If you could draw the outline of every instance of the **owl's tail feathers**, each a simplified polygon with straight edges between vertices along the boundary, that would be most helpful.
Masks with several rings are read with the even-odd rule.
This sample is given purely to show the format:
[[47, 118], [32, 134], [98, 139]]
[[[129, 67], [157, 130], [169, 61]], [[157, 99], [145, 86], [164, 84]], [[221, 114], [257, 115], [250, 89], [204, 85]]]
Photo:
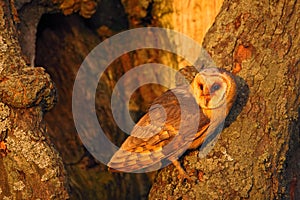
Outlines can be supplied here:
[[161, 168], [161, 162], [157, 162], [150, 166], [145, 167], [143, 166], [135, 166], [120, 168], [120, 167], [116, 169], [111, 167], [108, 167], [108, 171], [114, 173], [120, 173], [124, 172], [129, 173], [144, 173], [148, 172], [155, 171]]
[[160, 161], [165, 157], [163, 153], [161, 152], [156, 151], [152, 152], [134, 152], [126, 150], [120, 149], [113, 155], [113, 156], [108, 164], [107, 164], [109, 168], [109, 171], [114, 172], [135, 172], [133, 173], [147, 172], [157, 170], [161, 167], [161, 163]]
[[122, 171], [114, 169], [115, 168], [108, 167], [108, 171], [111, 172], [117, 173], [122, 172]]

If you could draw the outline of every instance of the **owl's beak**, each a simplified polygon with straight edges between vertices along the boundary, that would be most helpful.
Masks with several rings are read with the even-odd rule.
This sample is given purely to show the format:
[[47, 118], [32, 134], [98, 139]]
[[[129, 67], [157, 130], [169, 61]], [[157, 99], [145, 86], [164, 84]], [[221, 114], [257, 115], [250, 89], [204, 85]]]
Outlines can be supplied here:
[[207, 97], [208, 96], [209, 97], [210, 96], [210, 92], [208, 88], [209, 87], [204, 87], [203, 92], [203, 96]]
[[206, 107], [211, 99], [211, 96], [210, 91], [208, 87], [204, 86], [201, 91], [200, 93], [202, 97], [203, 97], [205, 101], [205, 102]]
[[205, 105], [208, 106], [208, 104], [211, 99], [210, 95], [206, 95], [204, 96], [205, 98]]

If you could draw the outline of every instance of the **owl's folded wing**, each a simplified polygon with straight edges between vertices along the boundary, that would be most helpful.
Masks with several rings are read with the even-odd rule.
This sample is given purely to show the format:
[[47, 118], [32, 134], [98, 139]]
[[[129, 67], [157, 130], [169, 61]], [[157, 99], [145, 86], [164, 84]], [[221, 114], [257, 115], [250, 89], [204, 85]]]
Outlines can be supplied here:
[[[180, 95], [184, 95], [183, 100], [180, 104], [173, 92], [167, 92], [155, 101], [154, 102], [157, 106], [152, 106], [148, 113], [143, 116], [133, 129], [130, 136], [125, 141], [117, 152], [113, 156], [108, 164], [109, 167], [120, 171], [130, 172], [148, 168], [159, 163], [164, 159], [167, 158], [171, 160], [176, 159], [186, 150], [194, 139], [201, 136], [207, 128], [209, 124], [209, 119], [203, 115], [200, 108], [196, 105], [192, 96], [181, 91]], [[194, 114], [196, 110], [198, 113]], [[181, 118], [183, 114], [184, 119]]]

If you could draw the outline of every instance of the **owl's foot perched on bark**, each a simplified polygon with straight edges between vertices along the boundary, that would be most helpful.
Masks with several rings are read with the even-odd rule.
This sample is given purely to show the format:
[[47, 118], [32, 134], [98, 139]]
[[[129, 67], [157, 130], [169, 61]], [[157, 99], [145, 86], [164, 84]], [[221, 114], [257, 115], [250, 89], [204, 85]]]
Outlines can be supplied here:
[[182, 181], [186, 180], [190, 182], [192, 182], [196, 181], [196, 178], [188, 175], [184, 169], [182, 167], [179, 161], [177, 160], [173, 160], [172, 162], [174, 166], [175, 166], [179, 173], [179, 179]]

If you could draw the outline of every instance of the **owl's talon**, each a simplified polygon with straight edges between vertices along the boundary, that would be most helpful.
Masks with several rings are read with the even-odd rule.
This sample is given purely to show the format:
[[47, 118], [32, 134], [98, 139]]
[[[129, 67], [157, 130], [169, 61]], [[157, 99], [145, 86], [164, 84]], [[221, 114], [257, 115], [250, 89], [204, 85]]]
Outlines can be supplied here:
[[184, 182], [185, 180], [190, 183], [195, 182], [196, 182], [197, 178], [196, 180], [196, 177], [190, 176], [185, 173], [183, 174], [179, 173], [178, 178], [181, 182]]
[[175, 160], [173, 161], [172, 162], [174, 166], [175, 166], [179, 173], [178, 178], [179, 179], [182, 181], [187, 180], [188, 182], [192, 182], [196, 181], [196, 178], [188, 175], [184, 169], [182, 167], [179, 161]]

